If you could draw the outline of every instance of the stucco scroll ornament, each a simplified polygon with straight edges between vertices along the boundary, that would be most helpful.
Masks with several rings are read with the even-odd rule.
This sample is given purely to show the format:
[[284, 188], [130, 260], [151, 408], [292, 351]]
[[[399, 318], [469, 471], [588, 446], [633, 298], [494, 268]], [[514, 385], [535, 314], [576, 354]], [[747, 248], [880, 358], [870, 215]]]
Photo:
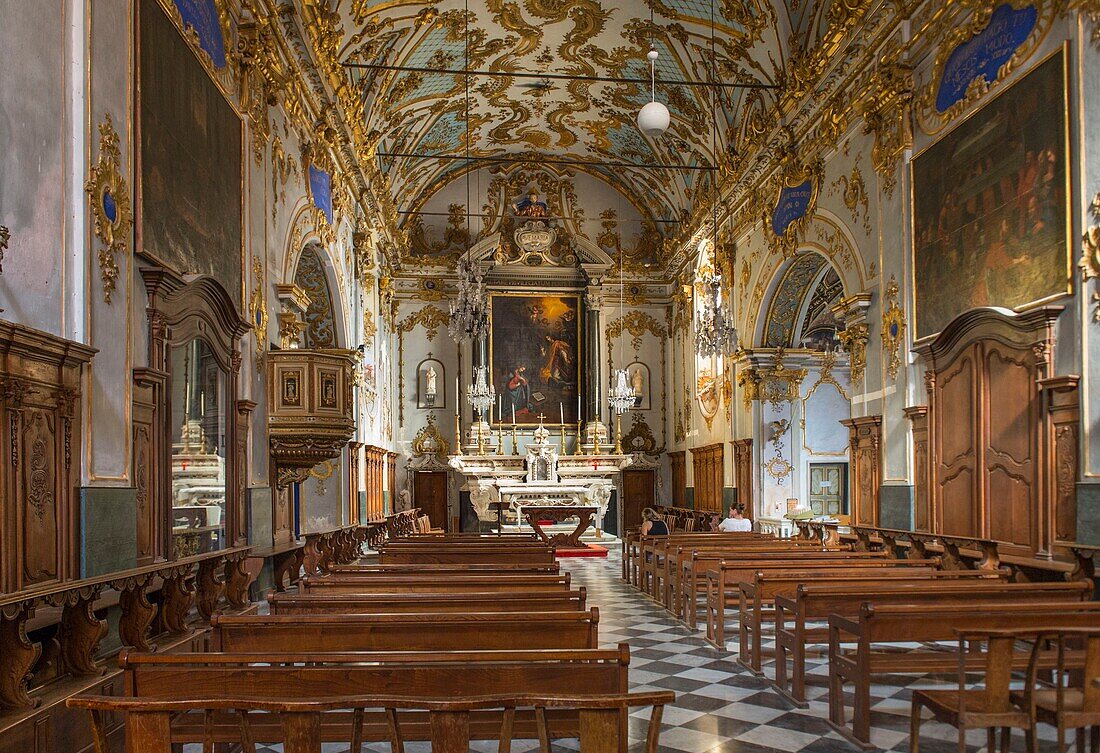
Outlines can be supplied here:
[[252, 268], [255, 285], [250, 298], [249, 307], [249, 313], [255, 338], [255, 358], [258, 367], [262, 362], [267, 348], [268, 323], [269, 319], [266, 298], [264, 294], [264, 269], [260, 257], [254, 255]]
[[105, 303], [110, 304], [120, 271], [115, 257], [128, 251], [132, 219], [129, 193], [122, 169], [118, 134], [114, 128], [111, 117], [108, 113], [99, 127], [100, 144], [98, 161], [90, 168], [85, 190], [89, 197], [93, 214], [95, 235], [103, 245], [98, 254], [98, 258]]
[[886, 288], [885, 295], [886, 307], [883, 312], [881, 336], [883, 348], [887, 355], [886, 366], [888, 376], [892, 380], [896, 379], [901, 366], [901, 347], [904, 337], [906, 327], [904, 314], [898, 302], [899, 288], [895, 277], [891, 276]]
[[[1093, 223], [1086, 228], [1082, 238], [1082, 255], [1078, 265], [1086, 282], [1093, 279], [1100, 277], [1100, 191], [1094, 197], [1089, 208], [1089, 214]], [[1100, 290], [1093, 291], [1092, 300], [1096, 305], [1093, 315], [1093, 322], [1100, 322]]]

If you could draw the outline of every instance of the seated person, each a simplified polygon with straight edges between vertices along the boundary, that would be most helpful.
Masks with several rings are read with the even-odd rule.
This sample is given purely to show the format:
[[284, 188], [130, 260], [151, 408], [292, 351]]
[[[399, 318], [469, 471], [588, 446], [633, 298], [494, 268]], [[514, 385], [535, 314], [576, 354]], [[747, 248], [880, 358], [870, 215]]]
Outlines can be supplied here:
[[741, 504], [730, 505], [728, 517], [721, 521], [718, 528], [723, 532], [751, 532], [753, 527], [752, 521], [743, 516], [744, 506]]
[[642, 512], [643, 518], [643, 522], [640, 528], [640, 535], [644, 536], [651, 535], [667, 535], [670, 533], [666, 524], [654, 509], [647, 507]]

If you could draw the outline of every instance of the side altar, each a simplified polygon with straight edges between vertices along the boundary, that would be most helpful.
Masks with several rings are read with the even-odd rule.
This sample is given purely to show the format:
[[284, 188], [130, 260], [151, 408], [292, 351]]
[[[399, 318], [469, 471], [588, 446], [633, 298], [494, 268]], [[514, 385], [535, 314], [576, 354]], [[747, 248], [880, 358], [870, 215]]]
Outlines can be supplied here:
[[558, 444], [549, 440], [551, 432], [540, 423], [534, 434], [534, 441], [526, 446], [524, 455], [484, 454], [466, 454], [452, 456], [448, 464], [466, 478], [463, 489], [469, 492], [471, 503], [480, 521], [510, 525], [524, 525], [528, 512], [538, 510], [550, 520], [565, 521], [573, 508], [579, 517], [584, 513], [592, 516], [597, 533], [603, 530], [603, 522], [618, 474], [633, 461], [629, 455], [593, 454], [571, 455], [560, 453]]

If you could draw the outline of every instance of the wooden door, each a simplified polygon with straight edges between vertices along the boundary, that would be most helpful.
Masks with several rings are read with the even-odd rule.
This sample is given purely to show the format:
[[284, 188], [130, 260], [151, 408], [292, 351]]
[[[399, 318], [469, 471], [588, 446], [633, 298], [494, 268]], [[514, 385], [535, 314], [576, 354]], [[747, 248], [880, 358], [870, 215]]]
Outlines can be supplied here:
[[420, 509], [420, 514], [429, 516], [432, 527], [448, 529], [447, 512], [447, 473], [440, 471], [425, 472], [415, 472], [414, 483], [414, 497], [413, 504]]
[[812, 511], [817, 515], [830, 515], [835, 516], [848, 514], [847, 481], [847, 475], [848, 467], [846, 463], [833, 463], [829, 464], [810, 464], [810, 477], [809, 504]]
[[622, 471], [623, 509], [623, 531], [642, 525], [642, 513], [643, 508], [654, 505], [655, 495], [655, 470], [627, 470]]

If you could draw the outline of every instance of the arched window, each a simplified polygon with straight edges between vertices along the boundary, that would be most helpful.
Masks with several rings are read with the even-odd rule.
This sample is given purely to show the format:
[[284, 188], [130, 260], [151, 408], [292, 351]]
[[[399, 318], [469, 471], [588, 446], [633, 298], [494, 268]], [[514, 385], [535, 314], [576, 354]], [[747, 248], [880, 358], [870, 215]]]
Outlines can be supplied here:
[[294, 281], [296, 285], [305, 290], [310, 300], [305, 316], [306, 327], [303, 336], [303, 346], [308, 349], [338, 348], [333, 303], [324, 261], [319, 248], [314, 243], [305, 247], [299, 259]]

